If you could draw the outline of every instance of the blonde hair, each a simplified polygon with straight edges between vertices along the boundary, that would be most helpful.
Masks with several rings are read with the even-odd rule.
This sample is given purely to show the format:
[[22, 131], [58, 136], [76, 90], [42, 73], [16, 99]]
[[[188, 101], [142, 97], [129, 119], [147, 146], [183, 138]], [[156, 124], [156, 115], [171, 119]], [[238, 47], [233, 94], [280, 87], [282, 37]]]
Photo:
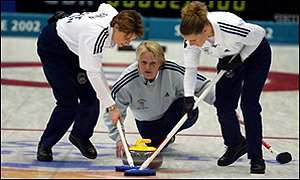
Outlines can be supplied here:
[[205, 3], [197, 1], [192, 1], [192, 2], [185, 5], [181, 11], [181, 18], [180, 31], [182, 35], [198, 34], [201, 33], [205, 25], [209, 23], [207, 16], [208, 11], [206, 6]]
[[155, 58], [159, 60], [161, 64], [164, 64], [165, 60], [165, 57], [163, 49], [160, 44], [154, 41], [142, 41], [144, 42], [140, 43], [136, 50], [136, 56], [138, 61], [141, 57], [142, 57], [144, 53], [148, 52], [152, 53]]
[[142, 37], [144, 34], [144, 27], [142, 19], [142, 17], [139, 13], [134, 10], [123, 10], [113, 18], [110, 24], [111, 26], [112, 27], [117, 24], [120, 31], [126, 33], [126, 34], [133, 33], [138, 37]]

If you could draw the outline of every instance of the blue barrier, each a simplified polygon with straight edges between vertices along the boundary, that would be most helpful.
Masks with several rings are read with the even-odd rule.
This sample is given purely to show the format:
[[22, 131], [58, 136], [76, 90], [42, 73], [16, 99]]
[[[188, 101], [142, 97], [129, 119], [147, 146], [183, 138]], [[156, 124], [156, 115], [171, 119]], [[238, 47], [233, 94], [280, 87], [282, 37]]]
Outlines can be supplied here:
[[43, 27], [47, 24], [47, 19], [49, 18], [50, 14], [46, 14], [16, 13], [1, 13], [1, 36], [7, 36], [28, 37], [37, 37], [41, 31]]
[[[1, 36], [13, 36], [32, 37], [36, 37], [44, 26], [46, 25], [48, 17], [51, 15], [49, 14], [11, 13], [1, 13]], [[180, 19], [164, 18], [144, 18], [145, 26], [145, 32], [144, 39], [163, 40], [170, 40], [174, 41], [183, 40], [179, 33], [179, 29]], [[265, 28], [266, 32], [266, 38], [272, 43], [278, 43], [299, 44], [298, 39], [299, 24], [291, 22], [277, 22], [255, 21], [249, 21], [249, 22], [257, 24]]]
[[147, 36], [149, 39], [164, 40], [183, 40], [181, 36], [180, 37], [179, 29], [180, 19], [168, 18], [148, 18], [147, 25]]
[[266, 38], [272, 43], [284, 43], [295, 44], [299, 44], [298, 39], [299, 39], [298, 35], [299, 29], [299, 25], [298, 23], [290, 22], [278, 22], [258, 21], [250, 21], [248, 22], [253, 23], [259, 25], [265, 29], [266, 31]]

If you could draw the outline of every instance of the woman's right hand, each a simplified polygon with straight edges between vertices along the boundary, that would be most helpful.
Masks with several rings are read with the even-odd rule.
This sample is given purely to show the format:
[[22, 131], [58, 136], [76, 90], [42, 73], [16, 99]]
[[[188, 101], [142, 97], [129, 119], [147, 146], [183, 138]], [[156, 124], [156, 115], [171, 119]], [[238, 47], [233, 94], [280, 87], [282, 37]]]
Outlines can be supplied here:
[[108, 111], [108, 112], [113, 124], [116, 126], [117, 122], [120, 118], [120, 112], [118, 108], [114, 105], [113, 104], [114, 108], [112, 108], [109, 110]]
[[123, 156], [124, 152], [124, 150], [123, 145], [121, 140], [120, 140], [116, 142], [116, 155], [119, 159], [120, 158]]

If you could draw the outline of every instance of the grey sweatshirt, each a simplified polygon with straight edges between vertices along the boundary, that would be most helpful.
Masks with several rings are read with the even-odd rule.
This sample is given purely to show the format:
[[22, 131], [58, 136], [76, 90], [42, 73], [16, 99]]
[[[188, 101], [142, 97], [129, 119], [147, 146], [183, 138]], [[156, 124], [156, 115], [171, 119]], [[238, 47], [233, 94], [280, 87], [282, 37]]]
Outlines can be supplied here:
[[[150, 82], [144, 79], [143, 75], [138, 72], [138, 63], [136, 62], [126, 68], [113, 86], [111, 94], [116, 103], [116, 104], [120, 111], [122, 128], [124, 129], [123, 123], [126, 117], [127, 110], [128, 106], [131, 110], [135, 118], [140, 121], [151, 121], [160, 119], [164, 114], [172, 103], [177, 99], [184, 96], [184, 92], [183, 81], [185, 69], [181, 66], [171, 61], [166, 61], [165, 64], [160, 67], [160, 70], [154, 81]], [[104, 112], [104, 122], [108, 129], [110, 138], [116, 141], [120, 140], [119, 134], [117, 128], [112, 123], [107, 112]], [[198, 74], [196, 85], [195, 94], [198, 98], [208, 85], [210, 81], [202, 75]], [[209, 104], [213, 104], [215, 97], [215, 88], [203, 99]]]

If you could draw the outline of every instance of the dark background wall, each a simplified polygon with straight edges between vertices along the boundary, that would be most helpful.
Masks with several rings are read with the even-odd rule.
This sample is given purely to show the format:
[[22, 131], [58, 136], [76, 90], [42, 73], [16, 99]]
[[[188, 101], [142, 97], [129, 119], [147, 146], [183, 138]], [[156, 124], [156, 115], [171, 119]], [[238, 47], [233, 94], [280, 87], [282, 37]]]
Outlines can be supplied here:
[[[171, 17], [180, 18], [180, 10], [188, 1], [50, 1], [16, 0], [14, 1], [1, 1], [1, 12], [6, 11], [27, 12], [50, 13], [60, 10], [66, 11], [68, 13], [76, 12], [84, 10], [89, 11], [96, 11], [99, 5], [104, 2], [109, 3], [115, 7], [119, 11], [125, 9], [137, 9], [144, 17]], [[205, 1], [210, 11], [229, 11], [234, 13], [247, 20], [281, 21], [294, 21], [299, 22], [299, 16], [298, 14], [299, 10], [297, 0], [260, 0], [238, 1], [218, 1]]]

